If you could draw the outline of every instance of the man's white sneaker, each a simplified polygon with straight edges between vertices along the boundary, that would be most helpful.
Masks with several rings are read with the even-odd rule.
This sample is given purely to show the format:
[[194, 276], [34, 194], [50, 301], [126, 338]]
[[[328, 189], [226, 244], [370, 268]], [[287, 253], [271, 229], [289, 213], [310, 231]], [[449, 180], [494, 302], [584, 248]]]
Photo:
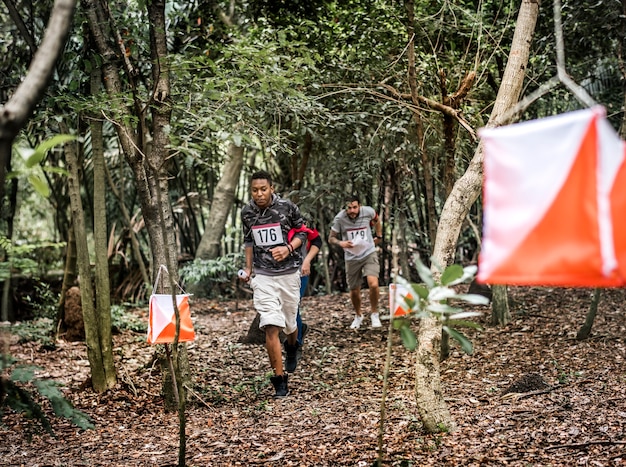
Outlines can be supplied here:
[[382, 326], [381, 322], [379, 318], [379, 313], [372, 313], [371, 316], [371, 327], [374, 328], [379, 328]]
[[363, 315], [356, 315], [351, 325], [350, 326], [351, 329], [359, 329], [362, 323], [363, 319]]

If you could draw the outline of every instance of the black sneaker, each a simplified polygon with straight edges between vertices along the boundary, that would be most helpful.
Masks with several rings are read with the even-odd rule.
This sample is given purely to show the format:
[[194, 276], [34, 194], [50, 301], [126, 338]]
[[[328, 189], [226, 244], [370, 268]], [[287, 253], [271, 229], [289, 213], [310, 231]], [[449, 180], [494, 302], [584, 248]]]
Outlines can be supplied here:
[[289, 394], [288, 385], [288, 374], [283, 374], [285, 375], [281, 375], [270, 377], [270, 380], [275, 389], [275, 393], [274, 398], [281, 398], [285, 397]]
[[293, 373], [296, 369], [296, 368], [301, 356], [301, 351], [300, 347], [297, 343], [294, 345], [289, 345], [285, 340], [284, 345], [286, 355], [285, 364], [285, 370], [289, 373]]

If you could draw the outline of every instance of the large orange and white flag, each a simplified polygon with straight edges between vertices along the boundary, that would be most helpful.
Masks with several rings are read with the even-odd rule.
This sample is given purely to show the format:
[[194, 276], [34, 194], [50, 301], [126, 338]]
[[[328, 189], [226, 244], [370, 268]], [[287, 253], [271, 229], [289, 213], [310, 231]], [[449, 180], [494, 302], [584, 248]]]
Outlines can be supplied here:
[[483, 239], [479, 262], [478, 280], [486, 283], [528, 285], [587, 286], [602, 287], [626, 284], [626, 191], [625, 146], [605, 117], [604, 108], [596, 107], [552, 117], [496, 128], [478, 130], [484, 145]]

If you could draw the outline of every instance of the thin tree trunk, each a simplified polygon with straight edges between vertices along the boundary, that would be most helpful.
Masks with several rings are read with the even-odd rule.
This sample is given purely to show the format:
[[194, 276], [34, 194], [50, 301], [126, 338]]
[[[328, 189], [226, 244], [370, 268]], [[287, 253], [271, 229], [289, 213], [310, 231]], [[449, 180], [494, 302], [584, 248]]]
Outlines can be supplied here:
[[[321, 257], [321, 263], [325, 280], [326, 288], [326, 294], [330, 295], [332, 292], [332, 281], [328, 265], [328, 244], [322, 246], [319, 253]], [[319, 232], [322, 239], [328, 238], [323, 222], [319, 222]], [[321, 211], [318, 205], [318, 212]]]
[[295, 189], [301, 190], [304, 184], [304, 178], [307, 166], [311, 155], [313, 143], [311, 132], [307, 131], [305, 135], [305, 139], [302, 154], [302, 159], [298, 167]]
[[213, 196], [210, 213], [205, 228], [203, 235], [197, 249], [195, 257], [205, 259], [212, 259], [217, 258], [220, 254], [220, 243], [225, 230], [226, 220], [229, 214], [235, 198], [235, 191], [239, 181], [244, 158], [244, 148], [231, 143], [229, 147], [229, 158], [224, 167], [222, 175], [217, 185]]
[[[150, 31], [152, 75], [153, 84], [149, 109], [151, 113], [151, 125], [149, 129], [143, 110], [145, 106], [136, 97], [132, 107], [116, 107], [110, 118], [114, 122], [124, 156], [132, 170], [146, 228], [150, 241], [152, 257], [152, 277], [156, 277], [156, 272], [161, 265], [167, 265], [173, 281], [178, 281], [177, 250], [172, 209], [169, 197], [167, 162], [169, 154], [169, 135], [171, 114], [169, 64], [167, 60], [166, 29], [163, 0], [157, 0], [147, 3]], [[112, 98], [124, 93], [125, 88], [119, 64], [123, 64], [130, 87], [135, 88], [136, 70], [124, 52], [124, 42], [120, 33], [109, 28], [113, 22], [109, 15], [109, 10], [105, 0], [84, 0], [83, 4], [96, 48], [103, 60], [102, 66], [106, 91]], [[162, 385], [166, 407], [173, 407], [177, 402], [164, 374]], [[177, 365], [188, 367], [188, 362], [179, 362], [179, 358], [184, 360], [187, 353], [178, 351], [178, 346], [173, 345], [173, 357]], [[177, 386], [179, 391], [184, 391], [184, 386], [191, 381], [187, 380]], [[138, 118], [138, 133], [130, 123]], [[148, 133], [153, 137], [149, 146], [144, 139]], [[120, 50], [113, 49], [111, 44], [116, 44]]]
[[494, 285], [492, 288], [492, 306], [491, 321], [493, 325], [505, 326], [511, 319], [508, 297], [508, 289], [506, 285]]
[[409, 262], [409, 258], [408, 243], [406, 238], [406, 234], [409, 230], [407, 226], [408, 225], [405, 210], [405, 206], [399, 206], [397, 210], [398, 216], [397, 222], [398, 222], [399, 233], [397, 241], [398, 245], [397, 245], [400, 250], [400, 268], [402, 272], [402, 275], [406, 280], [411, 281], [411, 270]]
[[579, 330], [576, 336], [577, 340], [583, 340], [588, 338], [590, 334], [596, 315], [601, 296], [601, 288], [596, 288], [593, 293], [589, 311], [586, 316], [585, 321], [583, 325]]
[[65, 145], [66, 164], [68, 172], [68, 187], [77, 253], [77, 262], [80, 280], [81, 301], [85, 331], [85, 340], [87, 348], [87, 354], [90, 365], [92, 385], [95, 392], [103, 392], [109, 389], [100, 342], [99, 325], [94, 305], [94, 297], [88, 248], [85, 228], [84, 211], [82, 206], [80, 184], [79, 165], [75, 141]]
[[132, 224], [131, 218], [120, 193], [114, 183], [109, 172], [105, 165], [105, 171], [108, 186], [114, 196], [118, 202], [118, 207], [122, 215], [122, 221], [127, 229], [130, 237], [132, 254], [139, 268], [141, 276], [147, 291], [151, 294], [152, 282], [149, 276], [141, 254], [141, 248]]
[[[445, 403], [440, 380], [439, 347], [442, 331], [441, 323], [437, 319], [428, 317], [421, 320], [418, 338], [416, 373], [416, 397], [419, 412], [426, 431], [433, 432], [454, 428], [454, 423]], [[441, 214], [433, 252], [433, 261], [444, 267], [453, 262], [457, 243], [463, 222], [471, 207], [478, 197], [482, 188], [483, 160], [482, 145], [479, 145], [464, 175], [456, 182], [450, 195], [446, 200]], [[523, 0], [520, 8], [510, 52], [504, 74], [489, 122], [486, 126], [495, 126], [495, 121], [519, 100], [522, 88], [531, 45], [539, 10], [539, 3], [535, 0]]]
[[415, 108], [413, 112], [413, 118], [415, 122], [418, 143], [420, 147], [419, 152], [420, 157], [426, 202], [426, 212], [428, 232], [431, 245], [435, 241], [437, 230], [437, 214], [435, 206], [434, 186], [432, 162], [431, 158], [424, 143], [425, 139], [422, 119], [419, 111], [420, 105], [417, 88], [417, 77], [415, 61], [414, 20], [415, 22], [414, 9], [414, 0], [406, 0], [405, 5], [407, 12], [407, 30], [409, 42], [407, 49], [408, 69], [408, 81], [411, 94], [411, 101]]
[[64, 321], [65, 309], [64, 311], [65, 301], [65, 296], [68, 289], [73, 286], [78, 285], [77, 266], [77, 259], [76, 244], [73, 224], [68, 231], [68, 237], [66, 249], [64, 272], [57, 314], [57, 326]]
[[[108, 388], [114, 387], [117, 381], [112, 349], [112, 333], [110, 290], [110, 280], [108, 262], [108, 232], [106, 212], [106, 176], [103, 139], [102, 121], [98, 118], [91, 118], [90, 123], [93, 165], [93, 200], [95, 276], [95, 286], [96, 290], [95, 311], [98, 324], [100, 345], [106, 381], [104, 385]], [[101, 89], [101, 70], [97, 67], [91, 72], [91, 95], [98, 95]]]

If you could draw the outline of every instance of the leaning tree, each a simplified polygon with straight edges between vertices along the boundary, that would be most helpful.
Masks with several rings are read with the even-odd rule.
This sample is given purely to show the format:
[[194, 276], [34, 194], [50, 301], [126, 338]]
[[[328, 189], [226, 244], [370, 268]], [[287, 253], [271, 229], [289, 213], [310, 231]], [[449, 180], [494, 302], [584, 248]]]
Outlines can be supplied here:
[[[439, 359], [442, 330], [441, 322], [432, 316], [422, 319], [419, 327], [416, 367], [416, 398], [419, 412], [425, 429], [432, 432], [455, 428], [454, 422], [444, 400], [441, 384]], [[483, 152], [480, 143], [464, 175], [458, 179], [446, 201], [440, 216], [433, 253], [433, 265], [447, 266], [454, 261], [457, 242], [463, 222], [473, 204], [478, 198], [482, 189], [483, 161]], [[519, 12], [507, 63], [487, 127], [492, 127], [499, 123], [501, 117], [519, 101], [525, 76], [524, 71], [528, 62], [532, 40], [539, 11], [539, 3], [533, 0], [523, 0]]]

